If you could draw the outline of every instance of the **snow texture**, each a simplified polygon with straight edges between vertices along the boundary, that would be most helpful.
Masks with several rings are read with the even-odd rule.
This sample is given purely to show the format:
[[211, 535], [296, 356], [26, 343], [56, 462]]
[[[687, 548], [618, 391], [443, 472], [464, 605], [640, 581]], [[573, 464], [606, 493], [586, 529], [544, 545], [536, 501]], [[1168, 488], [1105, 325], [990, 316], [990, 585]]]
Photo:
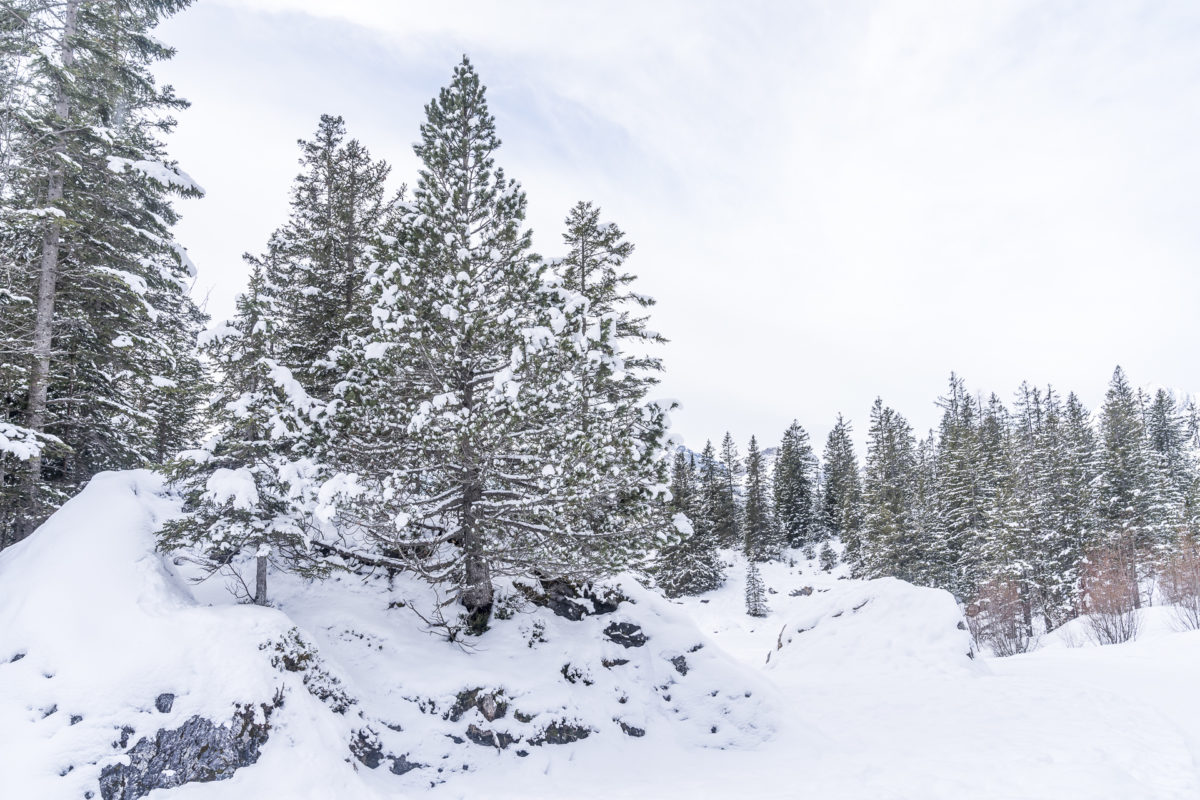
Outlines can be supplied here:
[[1139, 640], [1104, 648], [1089, 644], [1079, 623], [1046, 636], [1039, 651], [1003, 660], [975, 655], [950, 595], [892, 580], [856, 581], [808, 562], [762, 564], [771, 612], [761, 620], [744, 614], [744, 561], [727, 551], [730, 579], [717, 591], [671, 603], [628, 576], [584, 594], [553, 587], [503, 585], [491, 631], [449, 643], [428, 624], [438, 599], [426, 586], [399, 576], [346, 571], [318, 584], [272, 573], [273, 609], [234, 604], [219, 579], [191, 586], [192, 567], [154, 552], [153, 531], [179, 507], [149, 472], [103, 473], [30, 538], [0, 554], [0, 778], [6, 798], [79, 798], [97, 792], [103, 768], [147, 759], [146, 739], [185, 728], [211, 736], [234, 720], [240, 706], [280, 701], [256, 760], [215, 781], [155, 790], [153, 800], [243, 798], [532, 797], [1001, 798], [1181, 800], [1200, 796], [1200, 697], [1195, 678], [1200, 632], [1176, 632], [1169, 608], [1147, 609]]

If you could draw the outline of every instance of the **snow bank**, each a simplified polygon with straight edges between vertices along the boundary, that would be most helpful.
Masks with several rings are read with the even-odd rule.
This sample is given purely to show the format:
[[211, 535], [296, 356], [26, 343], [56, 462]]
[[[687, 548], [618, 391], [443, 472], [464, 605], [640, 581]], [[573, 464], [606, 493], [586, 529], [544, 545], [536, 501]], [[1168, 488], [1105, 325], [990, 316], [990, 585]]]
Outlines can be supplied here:
[[736, 662], [697, 630], [679, 608], [625, 576], [582, 595], [567, 586], [503, 585], [491, 631], [450, 641], [428, 625], [442, 601], [426, 584], [405, 577], [347, 570], [322, 583], [272, 573], [270, 589], [276, 609], [234, 604], [220, 578], [193, 585], [197, 566], [155, 553], [154, 531], [180, 509], [154, 474], [137, 471], [101, 474], [27, 540], [0, 554], [0, 739], [0, 771], [5, 791], [17, 797], [97, 797], [105, 767], [130, 763], [135, 744], [168, 738], [200, 718], [208, 726], [229, 726], [240, 709], [273, 706], [255, 719], [270, 728], [259, 756], [221, 781], [189, 783], [153, 793], [155, 797], [188, 798], [370, 798], [402, 795], [434, 786], [449, 794], [518, 774], [531, 785], [579, 760], [601, 773], [633, 760], [651, 761], [667, 751], [689, 759], [698, 751], [752, 751], [774, 733], [779, 697], [767, 680]]
[[920, 672], [925, 674], [955, 672], [976, 668], [973, 644], [957, 603], [948, 592], [916, 586], [891, 578], [866, 581], [843, 581], [815, 590], [809, 595], [799, 595], [801, 601], [782, 626], [769, 664], [773, 670], [797, 670], [878, 675], [890, 673]]
[[361, 708], [382, 751], [425, 766], [392, 781], [411, 788], [465, 773], [490, 774], [515, 768], [530, 775], [581, 756], [618, 765], [634, 750], [754, 749], [772, 734], [778, 700], [770, 684], [714, 646], [678, 608], [628, 576], [592, 588], [585, 596], [561, 596], [540, 586], [512, 582], [503, 588], [489, 632], [447, 642], [445, 632], [425, 624], [440, 603], [425, 584], [400, 576], [343, 574], [316, 585], [290, 578], [277, 579], [279, 605], [315, 639], [323, 656]]
[[[245, 606], [199, 607], [165, 560], [154, 552], [153, 532], [164, 519], [177, 512], [176, 502], [165, 496], [160, 480], [149, 472], [101, 473], [29, 538], [0, 554], [0, 740], [0, 768], [6, 796], [27, 798], [96, 797], [102, 767], [122, 761], [126, 746], [199, 716], [221, 725], [232, 718], [237, 704], [261, 704], [282, 693], [286, 703], [271, 722], [286, 731], [270, 740], [259, 763], [287, 760], [286, 771], [272, 776], [286, 797], [315, 797], [310, 788], [354, 778], [330, 726], [312, 725], [319, 707], [294, 677], [276, 670], [259, 646], [284, 634], [292, 625], [279, 611]], [[216, 790], [207, 796], [243, 797], [253, 783], [242, 769], [230, 780], [204, 785]], [[305, 759], [287, 758], [279, 739], [308, 751]], [[163, 695], [174, 695], [170, 703], [158, 701]]]

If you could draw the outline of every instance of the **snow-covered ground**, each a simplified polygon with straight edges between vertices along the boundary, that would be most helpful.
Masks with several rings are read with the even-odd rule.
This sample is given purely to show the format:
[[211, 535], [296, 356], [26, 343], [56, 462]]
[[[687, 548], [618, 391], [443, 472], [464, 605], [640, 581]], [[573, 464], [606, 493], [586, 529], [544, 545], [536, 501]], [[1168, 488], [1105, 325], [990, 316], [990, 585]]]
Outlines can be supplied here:
[[[1175, 633], [1169, 609], [1148, 609], [1139, 640], [1122, 646], [1093, 647], [1080, 626], [1046, 636], [1037, 652], [1004, 660], [975, 655], [954, 601], [944, 593], [891, 580], [857, 581], [823, 573], [808, 563], [764, 565], [771, 614], [758, 620], [744, 615], [742, 566], [735, 557], [727, 586], [702, 597], [670, 602], [626, 579], [618, 583], [627, 600], [605, 607], [612, 594], [570, 600], [588, 613], [573, 622], [507, 588], [509, 614], [481, 638], [449, 644], [417, 617], [435, 605], [427, 590], [404, 579], [348, 574], [319, 585], [273, 575], [275, 610], [233, 605], [218, 579], [195, 587], [186, 580], [189, 569], [153, 553], [153, 529], [177, 507], [149, 473], [103, 474], [30, 539], [0, 554], [0, 798], [80, 798], [95, 792], [101, 771], [140, 739], [200, 715], [219, 723], [232, 720], [236, 704], [283, 702], [270, 713], [270, 734], [258, 760], [224, 780], [155, 791], [150, 798], [382, 798], [411, 796], [485, 798], [1056, 798], [1200, 798], [1200, 633]], [[298, 641], [315, 656], [304, 672], [281, 667], [279, 655]], [[348, 750], [360, 733], [366, 737], [369, 768]], [[578, 742], [546, 742], [549, 725]], [[168, 712], [154, 705], [163, 692], [175, 695]], [[512, 737], [504, 749], [487, 744]]]

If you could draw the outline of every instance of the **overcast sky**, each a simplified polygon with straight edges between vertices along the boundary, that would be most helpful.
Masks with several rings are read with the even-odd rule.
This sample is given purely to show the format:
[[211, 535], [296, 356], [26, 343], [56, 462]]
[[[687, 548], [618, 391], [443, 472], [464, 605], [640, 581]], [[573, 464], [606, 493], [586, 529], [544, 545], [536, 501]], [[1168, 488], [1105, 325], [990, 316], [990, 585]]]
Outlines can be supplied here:
[[497, 161], [526, 187], [537, 249], [558, 256], [562, 219], [576, 199], [594, 200], [637, 246], [631, 265], [643, 292], [659, 298], [652, 325], [670, 338], [662, 395], [681, 401], [674, 428], [693, 448], [729, 428], [742, 443], [753, 433], [771, 444], [795, 417], [822, 443], [838, 411], [854, 421], [861, 442], [875, 396], [903, 412], [919, 431], [937, 423], [936, 399], [953, 369], [976, 391], [996, 391], [1007, 401], [1022, 379], [1077, 391], [1090, 407], [1099, 403], [1114, 364], [1123, 365], [1135, 383], [1196, 388], [1200, 331], [1200, 4], [1183, 2], [725, 2], [402, 2], [390, 0], [201, 0], [158, 31], [180, 54], [159, 73], [190, 101], [170, 152], [208, 191], [207, 199], [183, 202], [179, 236], [202, 271], [197, 289], [215, 318], [226, 316], [245, 281], [241, 252], [259, 250], [286, 215], [289, 183], [298, 170], [296, 139], [312, 134], [321, 113], [343, 114], [350, 133], [393, 164], [397, 184], [416, 175], [412, 150], [425, 104], [448, 79], [461, 54], [468, 53], [485, 81], [503, 144]]

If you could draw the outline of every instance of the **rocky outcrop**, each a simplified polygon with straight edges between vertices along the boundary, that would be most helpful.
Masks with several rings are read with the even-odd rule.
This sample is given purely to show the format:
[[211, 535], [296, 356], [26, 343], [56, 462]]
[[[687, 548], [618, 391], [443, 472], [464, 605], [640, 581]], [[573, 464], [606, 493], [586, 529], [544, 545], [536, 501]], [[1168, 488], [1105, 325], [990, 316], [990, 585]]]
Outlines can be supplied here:
[[[269, 735], [271, 713], [282, 704], [282, 697], [278, 695], [272, 703], [238, 705], [231, 723], [219, 725], [200, 716], [193, 716], [176, 729], [160, 729], [153, 738], [141, 738], [126, 754], [129, 763], [104, 767], [100, 779], [100, 792], [103, 800], [136, 800], [157, 789], [173, 788], [191, 782], [206, 782], [229, 779], [237, 769], [256, 763]], [[129, 737], [123, 728], [120, 744], [124, 747]]]
[[626, 648], [642, 647], [648, 640], [640, 626], [626, 622], [612, 622], [605, 628], [604, 634], [609, 640]]

